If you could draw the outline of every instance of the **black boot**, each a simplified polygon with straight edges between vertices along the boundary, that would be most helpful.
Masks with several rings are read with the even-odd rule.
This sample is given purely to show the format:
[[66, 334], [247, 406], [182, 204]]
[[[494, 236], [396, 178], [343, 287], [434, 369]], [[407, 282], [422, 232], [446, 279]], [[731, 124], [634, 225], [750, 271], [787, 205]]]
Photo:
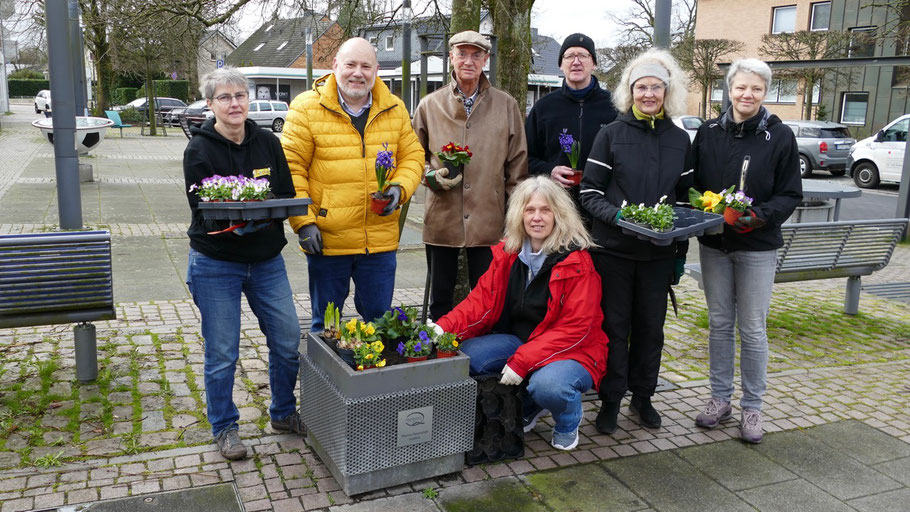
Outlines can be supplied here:
[[601, 408], [596, 418], [595, 423], [596, 430], [601, 433], [609, 435], [614, 433], [617, 428], [617, 420], [620, 407], [620, 401], [603, 401]]
[[630, 410], [638, 413], [639, 419], [639, 424], [646, 427], [655, 429], [661, 427], [661, 417], [652, 404], [649, 396], [633, 395], [630, 404]]

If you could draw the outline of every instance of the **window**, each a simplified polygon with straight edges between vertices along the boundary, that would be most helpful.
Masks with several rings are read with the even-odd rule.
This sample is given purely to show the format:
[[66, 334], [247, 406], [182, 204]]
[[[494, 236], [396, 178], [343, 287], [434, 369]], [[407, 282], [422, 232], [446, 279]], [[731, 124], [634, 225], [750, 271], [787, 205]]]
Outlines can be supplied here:
[[288, 105], [282, 102], [278, 102], [276, 103], [272, 103], [272, 107], [273, 107], [275, 111], [287, 111], [288, 109]]
[[869, 93], [865, 92], [844, 92], [842, 98], [842, 109], [840, 122], [844, 124], [853, 125], [865, 125], [866, 121], [866, 113]]
[[265, 44], [265, 42], [264, 42], [262, 43], [261, 43], [254, 48], [253, 51], [259, 51]]
[[248, 111], [251, 112], [258, 112], [258, 103], [256, 102], [251, 102], [249, 105]]
[[887, 142], [906, 142], [908, 130], [908, 126], [910, 126], [910, 119], [905, 119], [893, 125], [885, 131], [883, 133], [882, 141]]
[[288, 43], [288, 41], [283, 41], [276, 49], [276, 51], [278, 51], [285, 47]]
[[373, 49], [378, 49], [378, 45], [377, 38], [376, 36], [372, 36], [370, 37], [369, 38], [369, 43], [375, 48]]
[[870, 57], [874, 55], [875, 51], [875, 27], [855, 27], [849, 29], [851, 33], [851, 39], [848, 53], [848, 57]]
[[702, 119], [697, 117], [684, 117], [682, 121], [684, 128], [688, 130], [697, 130], [703, 123]]
[[810, 26], [810, 31], [823, 31], [829, 29], [831, 2], [819, 2], [811, 5]]
[[263, 112], [269, 111], [268, 112], [272, 111], [271, 103], [267, 102], [260, 102], [259, 106], [259, 110]]
[[792, 6], [778, 7], [773, 8], [772, 34], [777, 34], [791, 32], [795, 32], [796, 10], [796, 5]]
[[795, 104], [797, 99], [798, 81], [794, 79], [779, 79], [772, 81], [766, 97], [766, 102], [771, 103], [786, 103]]
[[385, 49], [386, 51], [390, 51], [394, 50], [394, 36], [386, 36], [385, 39]]
[[710, 101], [713, 102], [721, 102], [723, 98], [723, 89], [724, 85], [723, 83], [724, 79], [715, 79], [712, 83], [712, 87]]

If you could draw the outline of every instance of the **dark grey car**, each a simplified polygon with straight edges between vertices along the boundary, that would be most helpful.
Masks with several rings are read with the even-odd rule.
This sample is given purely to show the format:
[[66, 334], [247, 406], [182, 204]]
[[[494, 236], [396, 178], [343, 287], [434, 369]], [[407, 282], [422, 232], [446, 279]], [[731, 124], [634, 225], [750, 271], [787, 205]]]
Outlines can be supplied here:
[[846, 171], [846, 163], [850, 148], [856, 141], [851, 135], [847, 126], [837, 123], [826, 121], [782, 121], [793, 130], [798, 142], [801, 174], [803, 178], [811, 176], [814, 169], [828, 170], [833, 176], [843, 176]]

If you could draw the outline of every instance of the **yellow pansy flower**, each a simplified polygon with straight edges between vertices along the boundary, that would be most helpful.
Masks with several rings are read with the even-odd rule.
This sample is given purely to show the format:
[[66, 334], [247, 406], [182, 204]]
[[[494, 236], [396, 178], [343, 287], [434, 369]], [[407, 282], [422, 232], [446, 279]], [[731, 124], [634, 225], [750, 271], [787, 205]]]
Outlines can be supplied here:
[[346, 327], [347, 332], [352, 334], [356, 331], [357, 325], [357, 320], [355, 319], [351, 319], [350, 321], [345, 324], [345, 329]]
[[372, 344], [372, 349], [377, 352], [381, 352], [384, 350], [384, 346], [382, 342], [381, 341], [377, 341]]
[[366, 353], [365, 359], [370, 360], [374, 358], [374, 354], [370, 353], [368, 353], [367, 355]]
[[357, 366], [357, 369], [362, 371], [364, 368], [365, 367], [361, 364]]
[[374, 334], [375, 330], [374, 326], [370, 323], [369, 323], [365, 325], [365, 329], [364, 330], [365, 334], [369, 336]]
[[459, 346], [459, 342], [458, 344], [457, 340], [455, 340], [452, 342], [452, 346], [454, 347], [458, 347]]
[[375, 366], [380, 368], [385, 366], [386, 364], [386, 359], [385, 361], [384, 359], [378, 362], [377, 362]]

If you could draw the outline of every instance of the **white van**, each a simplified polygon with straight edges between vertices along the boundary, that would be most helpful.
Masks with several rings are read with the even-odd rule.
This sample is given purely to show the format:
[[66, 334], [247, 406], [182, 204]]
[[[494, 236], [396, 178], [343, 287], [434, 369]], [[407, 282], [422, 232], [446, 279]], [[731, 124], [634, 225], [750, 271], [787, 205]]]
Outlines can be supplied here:
[[857, 186], [863, 188], [873, 188], [878, 186], [880, 182], [900, 183], [907, 138], [910, 124], [910, 114], [906, 114], [891, 122], [875, 135], [859, 141], [851, 147], [847, 162], [847, 167]]

